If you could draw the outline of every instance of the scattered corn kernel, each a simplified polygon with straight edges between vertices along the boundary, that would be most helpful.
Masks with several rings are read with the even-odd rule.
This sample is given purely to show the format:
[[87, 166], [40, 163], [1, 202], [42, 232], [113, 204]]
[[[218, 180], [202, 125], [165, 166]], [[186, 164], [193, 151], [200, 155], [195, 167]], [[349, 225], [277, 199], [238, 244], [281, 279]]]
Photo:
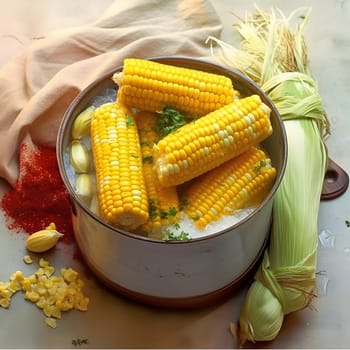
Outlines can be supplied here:
[[[39, 267], [35, 273], [26, 277], [24, 276], [22, 271], [17, 271], [11, 274], [9, 282], [4, 282], [0, 281], [0, 307], [9, 308], [12, 296], [18, 291], [24, 292], [24, 298], [33, 303], [40, 309], [46, 317], [45, 321], [48, 326], [56, 329], [57, 319], [61, 318], [62, 311], [68, 311], [74, 309], [81, 311], [87, 311], [89, 302], [89, 298], [83, 294], [82, 289], [84, 285], [84, 281], [79, 278], [78, 272], [71, 268], [62, 268], [59, 276], [54, 276], [55, 268], [49, 262], [42, 258], [39, 262]], [[23, 258], [24, 261], [28, 261], [28, 255]]]
[[56, 328], [57, 324], [56, 319], [51, 317], [47, 317], [45, 320], [45, 322], [48, 326], [52, 328]]
[[39, 266], [43, 268], [44, 267], [48, 266], [49, 265], [48, 261], [43, 258], [40, 258], [39, 262]]
[[10, 304], [10, 298], [3, 298], [1, 299], [0, 300], [0, 306], [4, 308], [8, 308]]
[[31, 257], [29, 255], [25, 255], [23, 258], [23, 261], [27, 264], [32, 264], [32, 262], [33, 262]]

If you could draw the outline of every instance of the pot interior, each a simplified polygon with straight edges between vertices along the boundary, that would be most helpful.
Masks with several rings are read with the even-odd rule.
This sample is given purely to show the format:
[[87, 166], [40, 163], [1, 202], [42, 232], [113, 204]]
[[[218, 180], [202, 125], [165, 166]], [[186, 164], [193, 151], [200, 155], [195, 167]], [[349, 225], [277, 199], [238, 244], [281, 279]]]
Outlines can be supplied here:
[[[172, 65], [196, 69], [209, 72], [228, 76], [233, 82], [235, 89], [239, 90], [242, 96], [247, 96], [253, 94], [258, 94], [266, 105], [267, 104], [271, 110], [271, 121], [273, 129], [273, 134], [261, 143], [262, 147], [266, 150], [277, 170], [277, 175], [273, 186], [269, 193], [260, 205], [250, 214], [242, 220], [248, 220], [259, 210], [272, 200], [273, 196], [281, 181], [284, 173], [287, 155], [286, 137], [284, 127], [277, 110], [269, 98], [263, 92], [259, 86], [239, 72], [222, 66], [197, 59], [178, 57], [160, 57], [151, 59], [159, 62]], [[84, 109], [93, 104], [97, 105], [113, 100], [117, 92], [117, 87], [111, 78], [114, 72], [122, 70], [122, 65], [111, 72], [109, 72], [91, 84], [79, 94], [65, 113], [58, 135], [57, 146], [57, 154], [59, 166], [62, 178], [71, 196], [73, 204], [77, 206], [91, 216], [103, 226], [105, 226], [120, 234], [126, 235], [138, 239], [144, 239], [149, 240], [149, 238], [120, 230], [110, 225], [90, 211], [89, 209], [76, 193], [69, 172], [69, 148], [72, 125], [75, 119]], [[240, 222], [223, 231], [234, 230], [240, 223]], [[184, 240], [178, 243], [186, 243]]]

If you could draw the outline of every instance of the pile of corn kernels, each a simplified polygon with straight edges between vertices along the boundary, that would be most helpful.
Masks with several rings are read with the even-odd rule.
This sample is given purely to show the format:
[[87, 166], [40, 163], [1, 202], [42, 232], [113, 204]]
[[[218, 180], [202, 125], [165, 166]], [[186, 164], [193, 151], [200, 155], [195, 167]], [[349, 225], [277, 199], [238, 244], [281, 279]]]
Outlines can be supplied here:
[[[12, 296], [19, 291], [23, 291], [25, 299], [33, 303], [42, 310], [45, 316], [45, 321], [48, 326], [56, 329], [57, 320], [61, 318], [61, 312], [68, 311], [74, 309], [82, 311], [87, 311], [89, 302], [89, 298], [84, 295], [82, 291], [84, 284], [83, 280], [79, 278], [78, 272], [71, 268], [61, 268], [59, 276], [55, 276], [55, 267], [50, 265], [45, 259], [41, 258], [39, 262], [39, 267], [35, 273], [25, 278], [22, 271], [17, 271], [12, 274], [8, 282], [4, 282], [0, 281], [0, 307], [9, 308]], [[33, 259], [27, 254], [23, 259], [26, 264], [31, 264]]]

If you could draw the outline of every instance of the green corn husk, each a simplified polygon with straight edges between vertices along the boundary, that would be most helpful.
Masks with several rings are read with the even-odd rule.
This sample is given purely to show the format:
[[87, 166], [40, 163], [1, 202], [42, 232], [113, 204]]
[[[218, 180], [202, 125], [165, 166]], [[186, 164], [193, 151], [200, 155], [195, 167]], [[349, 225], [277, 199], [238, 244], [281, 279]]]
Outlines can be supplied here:
[[[260, 85], [275, 104], [281, 115], [286, 130], [288, 147], [288, 155], [285, 174], [273, 202], [273, 222], [269, 246], [266, 250], [261, 264], [249, 289], [242, 308], [238, 324], [231, 324], [231, 331], [237, 337], [242, 347], [247, 340], [252, 342], [273, 340], [280, 331], [285, 315], [308, 307], [316, 293], [316, 273], [318, 236], [317, 231], [317, 224], [320, 199], [327, 162], [327, 152], [324, 141], [329, 132], [329, 125], [315, 81], [311, 77], [308, 65], [307, 52], [303, 30], [312, 9], [308, 8], [295, 10], [286, 18], [281, 11], [272, 10], [270, 14], [266, 14], [259, 10], [243, 20], [236, 27], [242, 37], [241, 48], [236, 47], [212, 37], [208, 39], [217, 44], [219, 48], [218, 56], [222, 63], [240, 70]], [[300, 21], [293, 32], [291, 28], [293, 20]]]

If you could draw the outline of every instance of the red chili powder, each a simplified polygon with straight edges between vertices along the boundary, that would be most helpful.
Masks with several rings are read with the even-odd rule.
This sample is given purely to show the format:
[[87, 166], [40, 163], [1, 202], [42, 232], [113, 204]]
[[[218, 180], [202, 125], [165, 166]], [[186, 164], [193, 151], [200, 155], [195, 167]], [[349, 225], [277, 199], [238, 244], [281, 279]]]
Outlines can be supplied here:
[[39, 145], [36, 149], [24, 144], [20, 149], [19, 163], [20, 169], [20, 177], [15, 187], [3, 196], [1, 203], [1, 207], [8, 217], [8, 228], [12, 230], [23, 230], [30, 234], [45, 228], [52, 222], [54, 222], [58, 231], [65, 235], [59, 240], [66, 243], [71, 243], [74, 239], [71, 217], [71, 210], [68, 193], [61, 178], [56, 157], [56, 148]]

